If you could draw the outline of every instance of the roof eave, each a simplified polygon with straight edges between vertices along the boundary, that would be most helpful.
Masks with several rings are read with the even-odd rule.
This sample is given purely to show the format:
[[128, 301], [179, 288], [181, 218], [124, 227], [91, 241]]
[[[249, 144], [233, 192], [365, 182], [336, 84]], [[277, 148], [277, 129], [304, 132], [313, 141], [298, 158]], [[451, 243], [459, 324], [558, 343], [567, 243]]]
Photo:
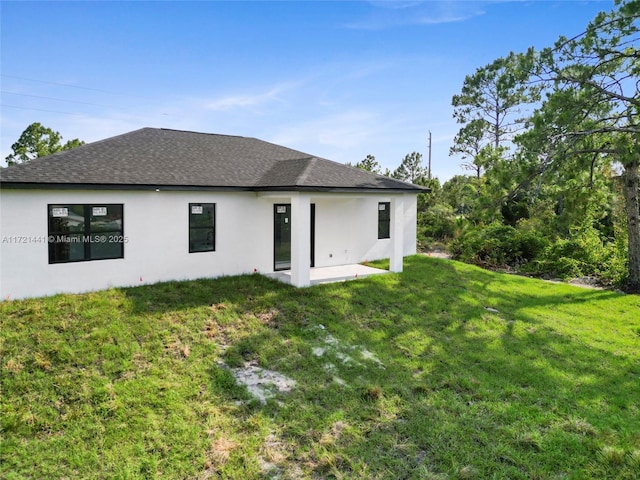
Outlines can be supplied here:
[[297, 186], [266, 186], [256, 187], [251, 190], [263, 192], [270, 191], [289, 191], [312, 192], [345, 193], [353, 192], [354, 193], [378, 193], [382, 192], [389, 193], [416, 193], [414, 194], [429, 192], [432, 190], [426, 187], [404, 188], [374, 187], [364, 187], [360, 186], [356, 187], [348, 187], [302, 186]]
[[50, 190], [112, 190], [151, 191], [192, 191], [196, 190], [209, 191], [251, 191], [252, 187], [218, 186], [181, 185], [145, 184], [107, 184], [85, 183], [55, 183], [33, 182], [0, 182], [0, 189], [27, 189]]
[[347, 187], [313, 186], [282, 185], [278, 186], [232, 186], [186, 185], [140, 184], [107, 184], [85, 183], [55, 183], [33, 182], [11, 182], [1, 181], [0, 189], [25, 190], [115, 190], [120, 191], [124, 190], [139, 191], [250, 191], [261, 192], [276, 191], [280, 192], [287, 191], [314, 192], [341, 193], [412, 193], [416, 194], [430, 192], [430, 188], [419, 186], [403, 188], [371, 187]]

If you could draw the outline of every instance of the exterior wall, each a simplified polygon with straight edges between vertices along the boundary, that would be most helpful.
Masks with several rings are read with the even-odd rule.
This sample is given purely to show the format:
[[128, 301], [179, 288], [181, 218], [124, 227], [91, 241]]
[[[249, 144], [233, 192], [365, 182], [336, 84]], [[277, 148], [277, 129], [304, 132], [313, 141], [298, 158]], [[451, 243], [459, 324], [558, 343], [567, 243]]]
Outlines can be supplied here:
[[[132, 286], [162, 281], [190, 279], [257, 272], [268, 273], [273, 272], [273, 204], [290, 202], [288, 194], [264, 195], [247, 192], [222, 192], [25, 190], [3, 189], [0, 193], [0, 299], [44, 296], [62, 292], [74, 293], [123, 286]], [[377, 205], [379, 201], [389, 201], [390, 196], [370, 194], [337, 195], [329, 194], [313, 194], [310, 201], [316, 205], [315, 267], [355, 263], [389, 256], [390, 240], [377, 240]], [[48, 264], [47, 224], [47, 206], [51, 204], [84, 204], [115, 203], [124, 205], [124, 258], [59, 264]], [[188, 238], [188, 203], [216, 203], [216, 252], [189, 253]], [[404, 198], [404, 255], [414, 254], [416, 249], [416, 196], [408, 193]]]
[[[315, 267], [342, 265], [386, 258], [390, 257], [391, 239], [378, 239], [378, 203], [391, 201], [390, 195], [344, 196], [328, 194], [320, 197], [312, 196], [311, 201], [316, 204], [316, 224]], [[416, 194], [404, 194], [404, 239], [403, 252], [405, 256], [415, 254], [416, 248], [417, 198]], [[329, 236], [323, 232], [332, 232]]]

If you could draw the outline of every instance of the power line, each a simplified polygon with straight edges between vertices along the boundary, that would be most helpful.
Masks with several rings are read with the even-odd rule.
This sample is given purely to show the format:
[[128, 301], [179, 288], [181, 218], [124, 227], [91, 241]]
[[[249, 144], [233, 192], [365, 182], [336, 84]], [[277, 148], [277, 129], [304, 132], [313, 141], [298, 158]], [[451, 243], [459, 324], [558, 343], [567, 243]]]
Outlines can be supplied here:
[[77, 85], [62, 83], [30, 78], [13, 75], [5, 74], [0, 74], [0, 76], [10, 78], [41, 83], [53, 85], [79, 89], [99, 92], [113, 95], [117, 95], [140, 98], [150, 98], [137, 95], [111, 91], [107, 90]]
[[14, 92], [4, 90], [0, 90], [0, 93], [13, 95], [20, 96], [35, 98], [46, 99], [64, 102], [78, 104], [94, 106], [109, 108], [113, 107], [111, 106], [105, 105], [88, 102], [77, 101], [59, 98], [54, 97], [44, 96]]
[[[71, 115], [80, 116], [87, 116], [88, 114], [81, 113], [75, 112], [68, 112], [55, 110], [26, 107], [19, 106], [0, 103], [0, 107], [19, 109], [26, 110], [47, 112], [50, 113], [55, 113]], [[89, 115], [93, 118], [108, 118], [110, 117], [101, 116]], [[163, 116], [170, 116], [166, 113], [162, 113]]]
[[79, 115], [77, 116], [84, 115], [80, 113], [68, 112], [60, 111], [44, 109], [25, 107], [18, 106], [5, 104], [0, 104], [0, 107], [27, 110], [39, 111], [53, 113], [65, 114], [72, 115]]

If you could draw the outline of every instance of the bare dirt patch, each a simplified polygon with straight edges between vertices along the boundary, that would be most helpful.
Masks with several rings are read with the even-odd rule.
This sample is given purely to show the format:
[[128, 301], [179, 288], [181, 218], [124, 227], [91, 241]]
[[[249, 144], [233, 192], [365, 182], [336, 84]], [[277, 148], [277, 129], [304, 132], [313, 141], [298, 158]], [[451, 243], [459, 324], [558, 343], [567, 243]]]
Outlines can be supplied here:
[[270, 398], [274, 397], [277, 393], [290, 392], [296, 385], [295, 381], [278, 372], [258, 367], [253, 362], [248, 362], [243, 367], [230, 369], [237, 382], [242, 385], [245, 385], [249, 393], [263, 404]]
[[424, 253], [424, 255], [431, 257], [445, 259], [451, 259], [452, 255], [445, 250], [440, 248], [437, 248]]
[[317, 331], [317, 341], [321, 342], [321, 346], [312, 347], [312, 354], [319, 358], [323, 358], [327, 360], [323, 367], [325, 371], [333, 377], [333, 381], [343, 387], [349, 386], [346, 382], [337, 375], [342, 369], [356, 367], [366, 367], [372, 364], [378, 368], [385, 369], [384, 364], [378, 359], [376, 355], [360, 345], [352, 345], [347, 342], [342, 341], [326, 331], [325, 325], [318, 325], [310, 328]]

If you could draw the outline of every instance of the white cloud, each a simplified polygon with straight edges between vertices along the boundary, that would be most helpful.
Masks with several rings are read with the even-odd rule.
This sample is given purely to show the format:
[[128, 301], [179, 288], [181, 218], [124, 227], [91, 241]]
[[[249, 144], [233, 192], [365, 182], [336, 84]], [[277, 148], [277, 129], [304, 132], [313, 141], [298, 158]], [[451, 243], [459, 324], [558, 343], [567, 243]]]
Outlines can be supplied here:
[[215, 111], [226, 111], [238, 109], [254, 109], [273, 102], [283, 102], [282, 95], [298, 86], [298, 83], [293, 82], [291, 83], [286, 83], [274, 86], [261, 93], [229, 95], [221, 97], [205, 103], [205, 109]]
[[394, 2], [370, 2], [374, 8], [367, 17], [356, 20], [345, 25], [346, 28], [361, 30], [381, 30], [412, 25], [433, 25], [447, 23], [461, 22], [485, 13], [481, 6], [492, 2], [480, 1], [439, 0], [441, 1], [417, 2], [404, 1]]
[[373, 138], [378, 131], [379, 125], [377, 116], [370, 112], [359, 110], [351, 110], [331, 114], [294, 124], [285, 125], [272, 135], [270, 141], [295, 148], [299, 148], [303, 145], [315, 144], [321, 146], [323, 150], [350, 148], [361, 144]]

